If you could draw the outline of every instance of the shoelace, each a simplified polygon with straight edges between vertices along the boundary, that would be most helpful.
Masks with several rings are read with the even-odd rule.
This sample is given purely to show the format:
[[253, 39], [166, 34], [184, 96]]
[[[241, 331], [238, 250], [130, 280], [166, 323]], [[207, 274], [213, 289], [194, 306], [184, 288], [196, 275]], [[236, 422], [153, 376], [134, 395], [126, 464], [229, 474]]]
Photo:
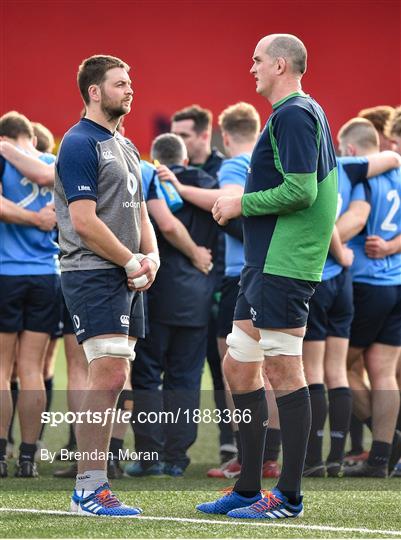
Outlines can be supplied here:
[[252, 505], [252, 509], [256, 510], [258, 512], [263, 512], [271, 510], [282, 504], [283, 501], [277, 497], [270, 491], [262, 491], [264, 498], [257, 502]]
[[121, 506], [120, 502], [114, 494], [108, 489], [105, 489], [100, 492], [95, 497], [104, 507], [109, 508], [114, 507]]

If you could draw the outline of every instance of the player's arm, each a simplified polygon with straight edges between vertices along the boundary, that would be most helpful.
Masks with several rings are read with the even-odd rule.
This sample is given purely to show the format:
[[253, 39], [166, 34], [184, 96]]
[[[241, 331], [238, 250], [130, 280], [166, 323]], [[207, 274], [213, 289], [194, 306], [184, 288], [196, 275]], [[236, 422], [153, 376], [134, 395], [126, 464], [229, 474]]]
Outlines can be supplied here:
[[387, 241], [379, 236], [374, 235], [366, 237], [365, 247], [365, 251], [368, 257], [376, 259], [382, 258], [399, 253], [401, 253], [401, 233], [392, 239]]
[[332, 237], [329, 250], [331, 254], [342, 267], [348, 267], [352, 265], [354, 257], [354, 254], [352, 250], [342, 243], [338, 230], [336, 226], [334, 226]]
[[401, 156], [397, 153], [393, 151], [388, 150], [367, 156], [368, 164], [367, 177], [369, 178], [383, 173], [389, 170], [396, 168], [401, 167]]
[[208, 274], [212, 258], [210, 251], [206, 247], [198, 246], [191, 238], [188, 231], [181, 221], [174, 216], [169, 209], [164, 199], [155, 199], [147, 200], [147, 205], [149, 213], [156, 223], [160, 231], [169, 243], [191, 260], [192, 264], [201, 272]]
[[[217, 199], [222, 196], [222, 192], [216, 189], [200, 188], [195, 186], [191, 186], [183, 184], [179, 181], [173, 172], [164, 165], [160, 165], [157, 169], [157, 175], [161, 181], [170, 181], [174, 186], [182, 198], [188, 202], [206, 211], [210, 212]], [[228, 184], [221, 187], [221, 190], [225, 190], [224, 194], [229, 196], [242, 195], [244, 190], [241, 186], [234, 184], [230, 185]]]
[[12, 144], [6, 141], [0, 141], [0, 154], [8, 161], [22, 174], [38, 185], [43, 186], [54, 186], [55, 168], [54, 164], [48, 164], [34, 157], [28, 155], [22, 152]]
[[0, 195], [0, 221], [25, 226], [33, 226], [45, 231], [50, 231], [56, 226], [56, 216], [54, 210], [54, 205], [48, 205], [37, 212], [30, 211], [20, 207], [13, 202]]
[[140, 252], [146, 257], [141, 260], [141, 269], [134, 273], [128, 275], [134, 279], [146, 274], [148, 282], [144, 287], [136, 289], [139, 291], [145, 291], [151, 286], [155, 278], [160, 265], [160, 260], [158, 250], [157, 241], [153, 226], [149, 218], [146, 203], [142, 201], [141, 206], [141, 233]]
[[365, 226], [369, 216], [371, 208], [369, 202], [357, 200], [358, 201], [352, 201], [347, 211], [340, 216], [336, 223], [337, 228], [342, 242], [346, 242], [361, 232]]
[[102, 258], [112, 262], [117, 265], [124, 267], [133, 255], [127, 247], [123, 245], [109, 228], [96, 214], [96, 201], [89, 199], [79, 199], [69, 203], [69, 211], [73, 227], [84, 243], [88, 248]]

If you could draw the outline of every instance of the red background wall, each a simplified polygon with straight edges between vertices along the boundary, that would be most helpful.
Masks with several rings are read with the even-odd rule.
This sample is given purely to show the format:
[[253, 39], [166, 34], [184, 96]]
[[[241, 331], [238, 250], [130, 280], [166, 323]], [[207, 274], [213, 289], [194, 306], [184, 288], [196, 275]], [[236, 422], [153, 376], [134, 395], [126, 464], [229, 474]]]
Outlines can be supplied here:
[[251, 58], [256, 42], [264, 35], [275, 32], [294, 33], [304, 41], [309, 51], [308, 71], [303, 80], [304, 89], [324, 105], [334, 135], [342, 123], [366, 106], [400, 103], [400, 16], [401, 4], [399, 0], [375, 1], [290, 1], [226, 0], [204, 1], [132, 1], [1, 0], [2, 48], [2, 84], [1, 113], [15, 109], [46, 125], [59, 137], [77, 120], [82, 105], [75, 81], [77, 68], [82, 59], [96, 53], [116, 54], [130, 64], [136, 94], [133, 108], [126, 120], [127, 135], [146, 153], [154, 133], [154, 118], [161, 114], [169, 117], [176, 109], [195, 102], [210, 108], [216, 116], [225, 107], [240, 100], [249, 101], [257, 107], [264, 120], [271, 111], [266, 101], [255, 93], [255, 83], [249, 73]]

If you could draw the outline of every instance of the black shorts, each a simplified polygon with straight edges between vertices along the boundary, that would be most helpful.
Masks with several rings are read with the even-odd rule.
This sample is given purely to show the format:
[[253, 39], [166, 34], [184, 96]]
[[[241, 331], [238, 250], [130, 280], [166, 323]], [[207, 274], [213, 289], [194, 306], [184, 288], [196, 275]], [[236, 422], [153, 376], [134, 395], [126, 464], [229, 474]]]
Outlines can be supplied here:
[[317, 282], [279, 276], [263, 273], [261, 269], [252, 267], [245, 267], [241, 274], [240, 289], [235, 309], [234, 320], [251, 320], [256, 328], [283, 328], [281, 329], [304, 327], [307, 321], [310, 299], [314, 293]]
[[217, 337], [225, 338], [231, 332], [234, 316], [234, 312], [238, 295], [240, 289], [239, 284], [239, 276], [234, 277], [226, 276], [223, 279], [221, 289], [221, 295], [218, 312], [217, 321]]
[[14, 333], [26, 330], [51, 334], [57, 323], [59, 316], [59, 309], [61, 293], [60, 276], [55, 274], [47, 275], [28, 275], [16, 276], [0, 275], [0, 332]]
[[309, 314], [306, 334], [304, 339], [307, 341], [324, 341], [328, 336], [344, 338], [349, 338], [351, 325], [353, 317], [353, 302], [352, 279], [350, 272], [344, 269], [340, 274], [330, 279], [321, 282], [317, 287], [315, 293], [311, 299], [309, 307]]
[[365, 348], [374, 343], [380, 343], [392, 346], [401, 346], [401, 285], [395, 286], [379, 286], [353, 282], [353, 288], [355, 313], [351, 328], [350, 346]]
[[134, 337], [144, 337], [143, 294], [130, 291], [127, 286], [127, 277], [124, 269], [116, 268], [115, 269], [72, 271], [62, 273], [61, 280], [64, 298], [74, 325], [74, 331], [79, 344], [90, 338], [105, 334], [124, 334]]
[[74, 326], [66, 305], [63, 294], [61, 294], [61, 301], [59, 313], [59, 319], [56, 326], [52, 332], [51, 336], [51, 340], [57, 339], [62, 337], [67, 334], [75, 334]]

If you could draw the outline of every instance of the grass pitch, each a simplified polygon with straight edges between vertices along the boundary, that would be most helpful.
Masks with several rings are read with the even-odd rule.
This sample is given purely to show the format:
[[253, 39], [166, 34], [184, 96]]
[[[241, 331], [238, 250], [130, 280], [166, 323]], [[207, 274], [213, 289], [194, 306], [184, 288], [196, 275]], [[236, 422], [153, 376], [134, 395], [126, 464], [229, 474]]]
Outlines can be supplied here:
[[[40, 478], [34, 479], [0, 478], [0, 536], [5, 538], [275, 538], [401, 538], [401, 479], [305, 479], [303, 486], [305, 494], [305, 515], [302, 519], [267, 522], [263, 520], [238, 522], [224, 516], [209, 516], [195, 511], [196, 504], [219, 497], [218, 490], [230, 486], [230, 480], [208, 479], [205, 474], [208, 468], [216, 465], [218, 456], [217, 427], [212, 424], [199, 424], [199, 438], [190, 452], [192, 462], [184, 478], [145, 478], [139, 479], [125, 478], [113, 481], [113, 489], [124, 502], [140, 506], [144, 511], [143, 517], [128, 519], [79, 517], [67, 514], [73, 481], [53, 478], [52, 471], [60, 465], [44, 463], [39, 464]], [[45, 443], [53, 452], [65, 444], [67, 436], [66, 425], [58, 428], [46, 428]], [[60, 346], [56, 375], [56, 385], [60, 390], [65, 388], [65, 368], [62, 348]], [[202, 387], [210, 390], [210, 378], [206, 370]], [[132, 432], [127, 435], [125, 446], [133, 449]], [[265, 480], [263, 487], [268, 489], [274, 486], [274, 481]], [[13, 475], [14, 463], [9, 462], [9, 470]], [[63, 399], [61, 391], [56, 399]]]

